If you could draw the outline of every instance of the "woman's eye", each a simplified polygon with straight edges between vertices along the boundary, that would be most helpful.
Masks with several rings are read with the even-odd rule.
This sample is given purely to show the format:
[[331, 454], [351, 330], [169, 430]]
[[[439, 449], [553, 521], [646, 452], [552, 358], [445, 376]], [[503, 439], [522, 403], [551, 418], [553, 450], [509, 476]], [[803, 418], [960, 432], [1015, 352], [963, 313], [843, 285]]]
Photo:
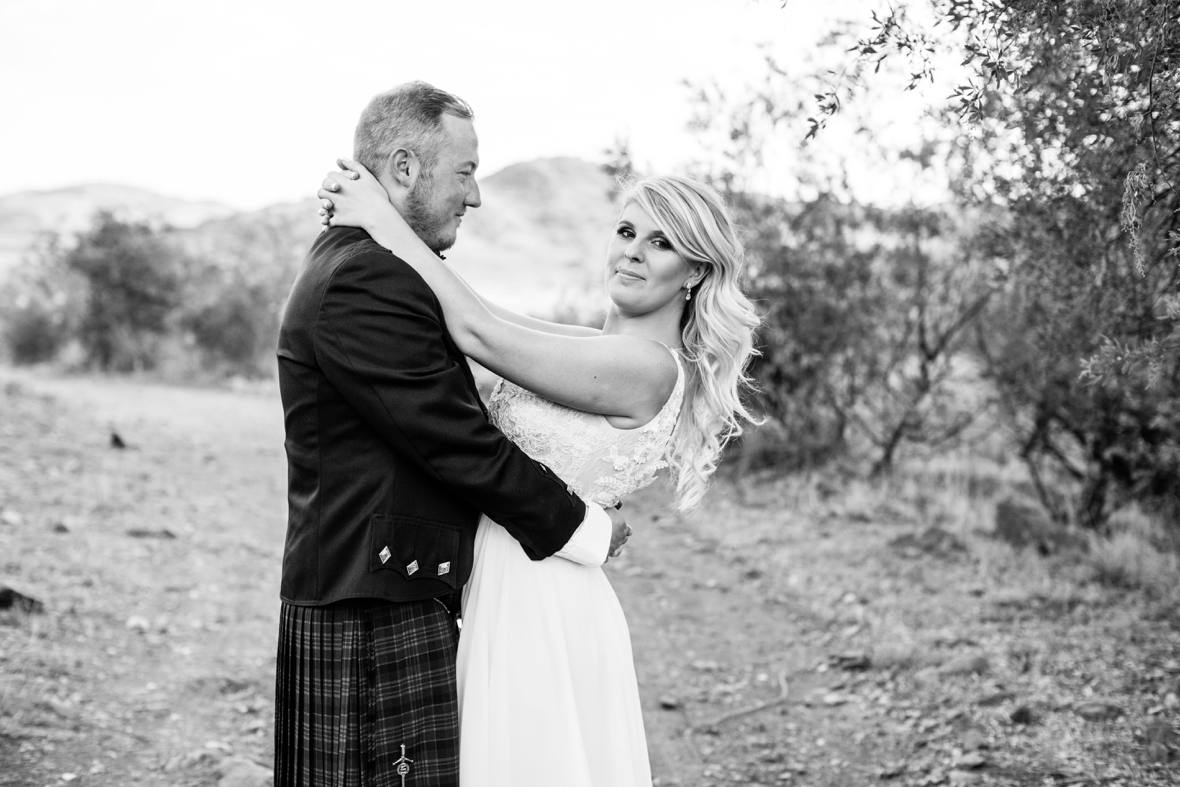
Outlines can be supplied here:
[[619, 237], [626, 238], [631, 238], [633, 234], [629, 227], [619, 227], [616, 231], [616, 233]]
[[655, 238], [652, 242], [657, 248], [662, 249], [671, 249], [671, 245], [666, 239], [662, 238]]

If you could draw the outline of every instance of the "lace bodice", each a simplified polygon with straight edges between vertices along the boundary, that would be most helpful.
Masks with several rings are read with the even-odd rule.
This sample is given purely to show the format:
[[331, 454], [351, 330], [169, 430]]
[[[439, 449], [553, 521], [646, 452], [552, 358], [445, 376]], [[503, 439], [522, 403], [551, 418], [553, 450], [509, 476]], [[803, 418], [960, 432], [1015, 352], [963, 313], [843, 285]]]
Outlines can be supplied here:
[[614, 505], [627, 495], [651, 483], [659, 470], [667, 465], [665, 454], [680, 411], [684, 390], [684, 371], [679, 357], [673, 352], [677, 368], [677, 378], [672, 393], [655, 417], [641, 427], [630, 429], [616, 428], [602, 416], [572, 409], [553, 403], [507, 381], [498, 383], [489, 399], [489, 412], [493, 422], [529, 455], [547, 465], [583, 499], [605, 507]]

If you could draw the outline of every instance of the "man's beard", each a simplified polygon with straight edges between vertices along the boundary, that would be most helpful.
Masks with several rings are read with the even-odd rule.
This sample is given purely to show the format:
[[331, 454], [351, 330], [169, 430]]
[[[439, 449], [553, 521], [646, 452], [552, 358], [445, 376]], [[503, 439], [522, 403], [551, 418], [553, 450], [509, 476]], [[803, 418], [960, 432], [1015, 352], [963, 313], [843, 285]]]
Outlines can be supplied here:
[[453, 234], [448, 236], [444, 233], [449, 223], [449, 217], [440, 216], [431, 211], [430, 203], [433, 195], [432, 182], [430, 178], [424, 176], [419, 178], [408, 194], [405, 205], [405, 220], [426, 245], [438, 254], [446, 250], [454, 244], [456, 238]]

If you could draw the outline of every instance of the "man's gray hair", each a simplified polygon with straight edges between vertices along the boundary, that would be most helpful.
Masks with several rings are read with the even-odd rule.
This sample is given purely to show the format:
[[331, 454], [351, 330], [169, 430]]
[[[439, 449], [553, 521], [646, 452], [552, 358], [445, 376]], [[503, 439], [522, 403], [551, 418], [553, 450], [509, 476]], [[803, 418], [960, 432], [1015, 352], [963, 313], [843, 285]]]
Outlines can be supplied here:
[[441, 118], [444, 113], [460, 118], [473, 119], [473, 112], [470, 106], [460, 98], [422, 81], [413, 81], [398, 86], [373, 98], [362, 113], [354, 136], [354, 158], [376, 175], [380, 175], [389, 155], [398, 148], [404, 148], [414, 152], [422, 163], [423, 172], [428, 178], [437, 161], [444, 142]]

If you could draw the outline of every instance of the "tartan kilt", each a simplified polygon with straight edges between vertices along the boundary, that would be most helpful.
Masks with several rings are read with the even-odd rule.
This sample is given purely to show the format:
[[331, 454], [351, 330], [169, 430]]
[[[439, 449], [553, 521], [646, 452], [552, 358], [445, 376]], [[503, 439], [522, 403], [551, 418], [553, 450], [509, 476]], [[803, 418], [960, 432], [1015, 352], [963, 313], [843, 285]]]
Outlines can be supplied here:
[[362, 600], [319, 607], [301, 607], [283, 603], [280, 614], [275, 706], [275, 787], [401, 787], [403, 783], [409, 787], [455, 787], [459, 784], [457, 691], [455, 666], [458, 632], [454, 617], [438, 599], [404, 603]]

